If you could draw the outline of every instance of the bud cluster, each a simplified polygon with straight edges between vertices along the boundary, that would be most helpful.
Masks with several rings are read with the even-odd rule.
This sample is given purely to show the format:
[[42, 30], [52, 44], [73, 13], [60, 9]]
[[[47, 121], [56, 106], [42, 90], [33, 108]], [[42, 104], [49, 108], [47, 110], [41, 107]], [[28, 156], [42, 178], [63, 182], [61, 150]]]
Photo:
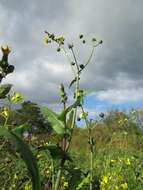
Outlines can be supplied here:
[[9, 47], [8, 46], [4, 47], [2, 45], [1, 49], [3, 54], [2, 57], [2, 59], [0, 61], [0, 83], [1, 81], [4, 77], [7, 77], [5, 76], [13, 72], [14, 70], [14, 66], [13, 65], [9, 65], [8, 60], [8, 56], [11, 51]]
[[62, 83], [60, 86], [60, 90], [61, 102], [65, 104], [66, 103], [68, 98], [64, 88], [64, 85]]

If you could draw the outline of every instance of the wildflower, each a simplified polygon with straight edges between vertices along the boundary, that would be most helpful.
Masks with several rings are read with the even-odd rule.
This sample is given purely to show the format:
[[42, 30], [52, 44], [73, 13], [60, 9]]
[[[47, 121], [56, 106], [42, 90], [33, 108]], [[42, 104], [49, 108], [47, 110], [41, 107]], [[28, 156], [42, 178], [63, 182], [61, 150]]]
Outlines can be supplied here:
[[31, 186], [28, 184], [26, 184], [24, 188], [24, 190], [31, 190]]
[[119, 190], [119, 187], [117, 186], [115, 186], [114, 190]]
[[130, 159], [128, 158], [124, 160], [124, 163], [127, 165], [131, 165]]
[[22, 94], [20, 93], [15, 93], [15, 95], [11, 98], [11, 102], [14, 104], [21, 103], [24, 101], [24, 98]]
[[65, 38], [62, 36], [57, 37], [55, 38], [56, 42], [60, 44], [64, 44]]
[[108, 182], [108, 176], [106, 175], [104, 176], [103, 177], [103, 181], [102, 179], [103, 183], [107, 184]]
[[42, 154], [38, 154], [37, 157], [39, 160], [42, 156]]
[[129, 120], [126, 118], [125, 117], [124, 122], [127, 122]]
[[112, 163], [116, 163], [116, 160], [112, 159], [111, 162]]
[[68, 187], [68, 182], [65, 181], [64, 183], [64, 187]]
[[122, 184], [121, 183], [121, 187], [125, 190], [128, 188], [128, 184], [126, 182]]
[[9, 108], [5, 107], [4, 108], [4, 109], [1, 114], [6, 120], [9, 116]]
[[17, 174], [14, 174], [14, 179], [17, 180], [18, 178]]
[[50, 38], [46, 37], [44, 39], [45, 44], [48, 44], [49, 43], [49, 39]]

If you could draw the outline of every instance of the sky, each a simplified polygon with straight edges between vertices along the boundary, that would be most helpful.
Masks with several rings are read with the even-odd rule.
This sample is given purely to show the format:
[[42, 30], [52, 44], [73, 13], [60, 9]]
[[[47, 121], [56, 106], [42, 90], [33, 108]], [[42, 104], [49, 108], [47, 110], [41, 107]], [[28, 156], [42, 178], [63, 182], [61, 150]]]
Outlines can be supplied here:
[[0, 0], [0, 45], [8, 44], [12, 49], [9, 59], [9, 62], [15, 66], [15, 72], [6, 77], [3, 83], [13, 83], [15, 91], [21, 92], [25, 95], [25, 99], [33, 101], [43, 105], [47, 105], [52, 106], [58, 109], [59, 103], [59, 84], [63, 82], [66, 86], [72, 80], [73, 76], [66, 58], [60, 53], [56, 53], [56, 46], [46, 46], [43, 41], [45, 30], [64, 36], [66, 40], [75, 44], [76, 51], [79, 61], [83, 62], [89, 56], [90, 50], [90, 45], [81, 45], [78, 37], [80, 33], [84, 34], [86, 41], [90, 41], [92, 37], [103, 40], [103, 45], [97, 48], [95, 55], [90, 65], [81, 78], [81, 88], [85, 89], [88, 95], [85, 104], [87, 110], [94, 114], [112, 109], [129, 109], [133, 107], [138, 108], [143, 107], [143, 54], [143, 18], [142, 14], [143, 10], [143, 0], [138, 0], [134, 1], [128, 0], [77, 0], [25, 0], [21, 1], [17, 0]]

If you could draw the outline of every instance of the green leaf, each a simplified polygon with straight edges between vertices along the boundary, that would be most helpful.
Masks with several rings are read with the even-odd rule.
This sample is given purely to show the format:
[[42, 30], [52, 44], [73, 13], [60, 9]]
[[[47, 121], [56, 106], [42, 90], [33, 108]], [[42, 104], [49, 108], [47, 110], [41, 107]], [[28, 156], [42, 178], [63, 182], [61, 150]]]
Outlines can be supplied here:
[[30, 174], [32, 179], [32, 190], [41, 190], [40, 184], [40, 180], [39, 173], [37, 165], [36, 160], [28, 146], [25, 142], [13, 132], [12, 132], [1, 126], [0, 127], [0, 136], [5, 138], [11, 141], [15, 146], [16, 150], [21, 156], [21, 157], [25, 163]]
[[73, 119], [74, 115], [74, 110], [72, 110], [69, 115], [69, 117], [67, 123], [67, 127], [70, 128], [72, 127], [72, 123], [74, 118]]
[[69, 155], [69, 154], [63, 151], [58, 145], [54, 144], [50, 144], [46, 146], [38, 147], [39, 152], [40, 151], [43, 151], [48, 150], [50, 154], [53, 159], [60, 159], [65, 158], [67, 160], [72, 161], [72, 160]]
[[54, 112], [48, 108], [46, 107], [42, 107], [41, 110], [42, 113], [45, 118], [47, 118], [50, 123], [51, 123], [52, 127], [57, 134], [59, 135], [63, 135], [64, 133], [64, 126], [63, 122], [58, 119], [58, 115]]
[[12, 130], [14, 133], [20, 137], [23, 137], [24, 132], [25, 132], [31, 129], [31, 126], [27, 124], [23, 124], [19, 126]]
[[58, 117], [59, 120], [64, 121], [66, 116], [72, 109], [77, 107], [78, 106], [79, 106], [80, 101], [78, 98], [75, 102], [64, 110], [62, 112]]
[[12, 85], [10, 84], [4, 84], [0, 86], [0, 99], [4, 99], [11, 89]]

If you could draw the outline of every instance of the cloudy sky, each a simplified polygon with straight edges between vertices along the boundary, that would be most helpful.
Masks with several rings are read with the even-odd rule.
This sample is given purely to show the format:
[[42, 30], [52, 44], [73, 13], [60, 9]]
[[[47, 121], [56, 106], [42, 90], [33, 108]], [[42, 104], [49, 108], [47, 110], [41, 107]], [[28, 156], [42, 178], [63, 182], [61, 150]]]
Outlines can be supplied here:
[[93, 112], [116, 108], [143, 107], [143, 93], [143, 18], [142, 14], [143, 10], [143, 0], [138, 0], [134, 1], [130, 0], [80, 0], [25, 0], [21, 1], [17, 0], [0, 0], [0, 45], [7, 44], [12, 48], [12, 52], [10, 56], [10, 63], [15, 65], [16, 68], [14, 74], [10, 75], [3, 82], [13, 83], [15, 90], [24, 93], [27, 100], [31, 100], [43, 104], [57, 105], [59, 98], [58, 92], [60, 83], [68, 83], [72, 78], [72, 74], [64, 56], [60, 53], [56, 53], [56, 46], [47, 46], [43, 43], [44, 33], [45, 30], [64, 35], [69, 42], [73, 41], [81, 51], [77, 51], [80, 60], [84, 60], [89, 54], [90, 46], [85, 47], [77, 44], [78, 34], [83, 33], [87, 41], [94, 36], [104, 41], [103, 45], [96, 50], [95, 56], [82, 78], [82, 87], [86, 89], [89, 95], [86, 100], [86, 107]]

